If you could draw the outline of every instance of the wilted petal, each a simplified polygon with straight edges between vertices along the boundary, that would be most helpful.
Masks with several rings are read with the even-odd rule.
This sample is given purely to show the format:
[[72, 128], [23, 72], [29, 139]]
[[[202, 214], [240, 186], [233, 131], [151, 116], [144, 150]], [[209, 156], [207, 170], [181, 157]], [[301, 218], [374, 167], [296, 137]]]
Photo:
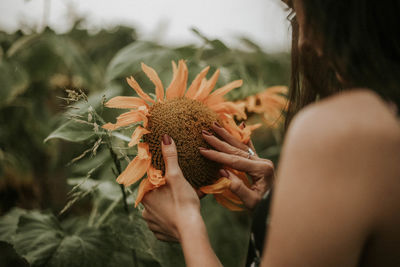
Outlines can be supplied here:
[[128, 83], [136, 92], [143, 100], [153, 103], [155, 103], [155, 102], [149, 95], [144, 92], [140, 86], [132, 76], [128, 78], [126, 78], [126, 79]]
[[137, 156], [131, 161], [123, 172], [118, 176], [117, 181], [120, 184], [122, 184], [127, 187], [133, 184], [143, 177], [147, 170], [151, 164], [151, 158], [149, 157], [146, 159], [142, 159]]
[[155, 89], [157, 100], [162, 101], [164, 98], [164, 88], [160, 79], [156, 71], [152, 68], [143, 63], [141, 64], [142, 68], [142, 69], [148, 77], [153, 83], [156, 87]]
[[134, 109], [138, 108], [142, 106], [148, 107], [147, 103], [141, 98], [137, 97], [118, 96], [111, 99], [107, 102], [105, 104], [106, 107], [113, 108], [130, 109]]
[[230, 210], [235, 211], [243, 211], [244, 209], [236, 205], [227, 199], [223, 196], [219, 194], [217, 194], [213, 196], [215, 197], [215, 198], [218, 203], [227, 208]]
[[187, 91], [185, 95], [185, 97], [192, 99], [193, 99], [197, 91], [198, 91], [202, 81], [204, 79], [210, 68], [208, 65], [207, 67], [202, 70], [195, 78]]
[[143, 121], [143, 122], [146, 128], [148, 121], [148, 120], [145, 114], [140, 110], [131, 110], [131, 111], [124, 113], [117, 117], [117, 121], [115, 124], [109, 123], [106, 124], [101, 127], [108, 130], [114, 130], [121, 127], [130, 125], [131, 124], [138, 122]]
[[204, 86], [200, 88], [195, 95], [194, 99], [199, 100], [197, 101], [202, 101], [207, 98], [215, 86], [217, 81], [219, 77], [220, 71], [221, 70], [217, 69], [211, 78], [207, 82]]
[[208, 107], [218, 113], [226, 113], [238, 116], [241, 119], [246, 119], [246, 114], [244, 111], [244, 105], [243, 103], [224, 102], [220, 103]]
[[243, 82], [241, 81], [243, 80], [236, 80], [216, 90], [209, 95], [205, 100], [205, 104], [209, 105], [213, 105], [215, 104], [223, 101], [223, 96], [232, 90], [236, 88], [241, 86]]
[[150, 131], [140, 126], [137, 126], [131, 137], [131, 141], [129, 142], [128, 146], [131, 147], [139, 143], [140, 140], [144, 134], [146, 134], [150, 133]]
[[229, 189], [231, 182], [228, 178], [224, 177], [222, 177], [213, 184], [211, 185], [204, 186], [198, 189], [202, 192], [206, 194], [220, 194], [227, 189]]
[[174, 75], [173, 79], [170, 84], [166, 91], [166, 98], [169, 99], [185, 96], [184, 95], [186, 88], [186, 86], [188, 74], [187, 66], [183, 60], [180, 60], [178, 64], [178, 68]]

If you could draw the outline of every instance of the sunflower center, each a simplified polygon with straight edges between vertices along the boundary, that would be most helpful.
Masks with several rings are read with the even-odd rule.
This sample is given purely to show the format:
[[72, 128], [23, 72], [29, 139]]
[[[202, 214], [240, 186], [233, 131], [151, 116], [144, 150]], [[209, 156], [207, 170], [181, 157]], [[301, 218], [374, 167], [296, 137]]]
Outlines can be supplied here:
[[220, 165], [205, 158], [199, 153], [199, 147], [209, 147], [202, 137], [202, 130], [206, 130], [212, 132], [211, 126], [213, 122], [218, 121], [218, 115], [213, 111], [199, 101], [186, 98], [174, 98], [176, 99], [167, 100], [161, 103], [157, 103], [152, 106], [149, 111], [149, 117], [148, 129], [152, 132], [143, 136], [143, 140], [149, 144], [150, 151], [152, 155], [152, 163], [155, 168], [165, 171], [165, 168], [161, 150], [161, 141], [164, 134], [171, 136], [175, 142], [177, 147], [179, 165], [186, 179], [196, 188], [213, 183], [217, 177], [218, 172]]

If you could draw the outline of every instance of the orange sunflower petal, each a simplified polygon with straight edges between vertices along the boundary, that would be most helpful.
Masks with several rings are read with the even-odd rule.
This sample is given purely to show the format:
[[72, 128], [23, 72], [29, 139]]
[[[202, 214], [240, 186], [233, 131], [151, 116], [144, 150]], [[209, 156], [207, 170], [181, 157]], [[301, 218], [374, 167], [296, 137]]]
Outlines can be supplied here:
[[240, 205], [244, 204], [243, 203], [238, 196], [234, 194], [231, 190], [227, 189], [229, 190], [225, 190], [222, 194], [222, 196], [223, 196], [230, 201], [236, 204]]
[[141, 202], [145, 194], [152, 190], [161, 186], [165, 184], [166, 182], [165, 178], [163, 176], [162, 178], [162, 173], [161, 171], [156, 169], [152, 166], [150, 166], [148, 171], [147, 172], [147, 178], [143, 179], [139, 186], [138, 193], [138, 195], [135, 202], [135, 207]]
[[131, 161], [123, 172], [118, 176], [117, 181], [120, 184], [124, 184], [125, 186], [129, 186], [138, 181], [145, 174], [151, 163], [151, 158], [145, 159], [141, 159], [137, 156]]
[[185, 95], [185, 97], [193, 99], [197, 91], [198, 91], [202, 81], [204, 79], [210, 68], [208, 65], [207, 67], [202, 70], [195, 78], [187, 91]]
[[236, 115], [240, 118], [242, 119], [246, 119], [246, 114], [244, 111], [244, 104], [229, 102], [222, 102], [208, 107], [218, 113], [226, 113], [234, 115]]
[[188, 74], [187, 66], [183, 60], [180, 60], [178, 64], [178, 68], [175, 75], [175, 73], [174, 72], [174, 77], [166, 91], [166, 99], [170, 99], [183, 96], [185, 92]]
[[162, 175], [162, 171], [156, 169], [152, 166], [151, 165], [148, 171], [148, 178], [151, 183], [155, 186], [158, 187], [162, 185], [166, 184], [166, 180]]
[[241, 86], [243, 83], [243, 81], [241, 80], [236, 80], [216, 90], [208, 96], [205, 100], [205, 104], [210, 105], [212, 105], [222, 101], [223, 100], [223, 96], [232, 90], [236, 88]]
[[242, 137], [241, 136], [241, 130], [236, 124], [232, 117], [226, 114], [222, 114], [224, 115], [223, 122], [223, 127], [232, 135], [238, 140], [240, 141]]
[[126, 78], [127, 82], [136, 92], [143, 100], [153, 103], [155, 103], [155, 102], [149, 95], [144, 92], [140, 86], [132, 76], [128, 78]]
[[117, 182], [120, 184], [124, 184], [125, 186], [129, 186], [138, 181], [146, 172], [149, 168], [151, 164], [151, 155], [149, 151], [149, 145], [146, 143], [139, 143], [138, 148], [138, 153], [136, 157], [130, 162], [126, 168], [117, 178]]
[[195, 99], [199, 101], [202, 101], [208, 97], [213, 88], [214, 88], [219, 77], [220, 71], [218, 68], [210, 79], [205, 85], [206, 86], [200, 87], [200, 88], [197, 92], [194, 98]]
[[164, 88], [160, 79], [156, 71], [152, 68], [143, 63], [141, 63], [142, 70], [143, 70], [148, 77], [153, 83], [156, 87], [155, 89], [157, 100], [162, 101], [164, 98]]
[[140, 126], [137, 126], [131, 137], [131, 141], [129, 142], [128, 146], [131, 147], [139, 143], [140, 140], [144, 134], [146, 134], [150, 133], [150, 131]]
[[149, 179], [146, 178], [141, 181], [141, 182], [138, 189], [138, 193], [137, 197], [135, 201], [135, 208], [141, 202], [145, 194], [154, 189], [156, 187], [151, 183], [150, 183]]
[[111, 99], [107, 102], [105, 104], [106, 107], [113, 108], [129, 109], [133, 109], [137, 108], [141, 106], [145, 106], [148, 107], [147, 103], [141, 98], [137, 97], [118, 96]]
[[205, 193], [206, 194], [220, 194], [225, 190], [229, 188], [230, 186], [231, 181], [227, 178], [225, 177], [221, 177], [223, 178], [218, 179], [214, 184], [205, 186], [199, 188], [201, 192]]
[[231, 202], [223, 196], [218, 194], [217, 194], [213, 196], [215, 197], [215, 198], [218, 203], [232, 211], [243, 211], [244, 209], [238, 206]]
[[148, 122], [148, 120], [146, 116], [142, 110], [131, 110], [131, 111], [124, 113], [117, 117], [117, 121], [115, 124], [109, 123], [106, 124], [101, 127], [108, 130], [114, 130], [121, 127], [130, 125], [131, 124], [141, 121], [143, 121], [144, 126], [146, 127]]

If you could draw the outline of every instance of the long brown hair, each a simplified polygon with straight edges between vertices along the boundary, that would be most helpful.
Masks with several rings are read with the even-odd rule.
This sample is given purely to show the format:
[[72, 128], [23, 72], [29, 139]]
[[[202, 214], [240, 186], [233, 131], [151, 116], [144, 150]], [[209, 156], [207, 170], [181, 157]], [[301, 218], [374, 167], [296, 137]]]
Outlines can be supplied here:
[[[318, 57], [315, 47], [298, 47], [299, 27], [296, 16], [290, 15], [292, 27], [292, 69], [289, 96], [290, 103], [288, 109], [285, 126], [287, 128], [294, 115], [303, 107], [315, 101], [340, 91], [358, 87], [368, 88], [375, 91], [384, 98], [400, 106], [400, 1], [396, 0], [379, 1], [359, 0], [302, 0], [301, 3], [305, 19], [304, 34], [311, 40], [322, 40], [322, 43], [315, 41], [314, 44], [319, 46], [322, 51], [323, 57]], [[343, 81], [339, 82], [337, 78], [338, 74]], [[287, 5], [292, 9], [291, 0]]]

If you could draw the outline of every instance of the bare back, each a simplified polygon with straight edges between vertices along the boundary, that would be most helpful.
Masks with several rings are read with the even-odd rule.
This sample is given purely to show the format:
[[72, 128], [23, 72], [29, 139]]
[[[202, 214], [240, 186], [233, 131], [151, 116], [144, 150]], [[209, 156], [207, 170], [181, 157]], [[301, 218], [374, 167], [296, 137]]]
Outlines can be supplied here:
[[336, 95], [311, 106], [300, 112], [293, 122], [288, 132], [282, 152], [275, 193], [272, 204], [272, 211], [268, 237], [263, 256], [262, 266], [400, 266], [400, 125], [395, 115], [378, 96], [368, 90], [356, 90]]

